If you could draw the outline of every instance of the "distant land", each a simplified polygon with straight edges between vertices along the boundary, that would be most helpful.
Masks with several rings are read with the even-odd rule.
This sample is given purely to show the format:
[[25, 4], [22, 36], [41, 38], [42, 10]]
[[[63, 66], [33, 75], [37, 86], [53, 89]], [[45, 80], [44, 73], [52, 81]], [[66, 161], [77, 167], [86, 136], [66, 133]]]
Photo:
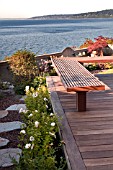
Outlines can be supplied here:
[[52, 15], [38, 16], [36, 16], [28, 19], [72, 19], [87, 18], [113, 18], [113, 9], [108, 9], [106, 10], [99, 11], [93, 12], [82, 13], [76, 14], [66, 14]]

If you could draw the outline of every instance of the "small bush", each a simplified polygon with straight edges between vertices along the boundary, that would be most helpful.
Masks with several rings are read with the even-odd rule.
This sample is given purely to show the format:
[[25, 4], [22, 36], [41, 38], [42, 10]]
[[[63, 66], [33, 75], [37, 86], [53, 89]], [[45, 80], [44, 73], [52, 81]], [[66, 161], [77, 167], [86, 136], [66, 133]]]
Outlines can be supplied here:
[[20, 90], [22, 94], [24, 94], [24, 90], [27, 83], [31, 83], [35, 76], [38, 75], [39, 72], [38, 71], [37, 62], [36, 64], [35, 54], [29, 51], [25, 50], [20, 50], [18, 51], [11, 56], [13, 57], [8, 58], [8, 61], [10, 65], [10, 68], [13, 74], [14, 78], [14, 83], [15, 89], [17, 93], [20, 93]]
[[96, 70], [100, 69], [99, 68], [98, 64], [87, 64], [89, 65], [85, 65], [85, 68], [90, 71]]
[[54, 75], [55, 74], [55, 70], [53, 69], [51, 60], [47, 60], [41, 59], [41, 62], [39, 64], [39, 75], [41, 76]]
[[111, 69], [113, 68], [113, 63], [97, 63], [99, 64], [96, 63], [94, 64], [89, 64], [85, 65], [85, 68], [90, 71], [97, 70]]

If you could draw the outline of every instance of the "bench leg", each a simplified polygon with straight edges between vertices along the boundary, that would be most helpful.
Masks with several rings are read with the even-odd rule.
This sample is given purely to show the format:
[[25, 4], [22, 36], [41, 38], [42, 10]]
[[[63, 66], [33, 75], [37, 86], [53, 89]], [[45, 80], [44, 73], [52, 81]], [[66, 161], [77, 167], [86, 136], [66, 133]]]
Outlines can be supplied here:
[[80, 92], [76, 92], [76, 101], [77, 111], [79, 112], [86, 111], [86, 92], [84, 92], [78, 91]]

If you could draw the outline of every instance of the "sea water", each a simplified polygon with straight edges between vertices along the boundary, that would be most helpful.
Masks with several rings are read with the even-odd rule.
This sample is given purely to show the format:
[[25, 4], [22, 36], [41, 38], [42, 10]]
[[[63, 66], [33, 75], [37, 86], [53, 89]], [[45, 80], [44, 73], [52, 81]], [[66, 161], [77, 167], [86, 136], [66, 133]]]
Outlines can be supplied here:
[[3, 60], [6, 56], [10, 56], [16, 52], [17, 50], [26, 49], [31, 51], [38, 55], [51, 53], [60, 52], [65, 48], [69, 46], [75, 46], [79, 47], [86, 39], [87, 38], [93, 39], [101, 35], [107, 37], [113, 37], [113, 19], [111, 18], [107, 19], [101, 18], [99, 19], [86, 19], [64, 20], [28, 20], [30, 19], [22, 20], [0, 20], [0, 60]]

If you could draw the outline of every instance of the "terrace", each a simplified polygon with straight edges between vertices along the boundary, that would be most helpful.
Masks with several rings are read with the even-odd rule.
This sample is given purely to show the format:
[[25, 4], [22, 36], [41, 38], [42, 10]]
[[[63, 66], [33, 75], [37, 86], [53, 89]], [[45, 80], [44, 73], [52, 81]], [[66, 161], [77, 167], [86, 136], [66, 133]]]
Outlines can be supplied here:
[[58, 116], [62, 117], [61, 122], [61, 135], [64, 142], [64, 148], [68, 165], [69, 170], [106, 170], [113, 170], [113, 74], [99, 75], [98, 73], [97, 77], [109, 87], [109, 89], [104, 91], [91, 91], [87, 93], [87, 111], [83, 112], [78, 112], [76, 108], [76, 92], [67, 92], [65, 89], [58, 76], [51, 76], [47, 77], [47, 81], [49, 92], [50, 90], [52, 104], [54, 111]]
[[[99, 79], [109, 87], [107, 90], [97, 91], [91, 91], [87, 93], [87, 111], [77, 112], [76, 101], [76, 92], [67, 92], [61, 82], [58, 76], [47, 77], [48, 88], [51, 93], [51, 100], [54, 111], [56, 113], [60, 116], [61, 126], [60, 125], [62, 140], [63, 138], [64, 148], [69, 170], [105, 170], [109, 170], [113, 169], [113, 139], [113, 135], [112, 137], [113, 131], [113, 104], [112, 106], [113, 100], [113, 74], [107, 75], [96, 75]], [[96, 58], [89, 57], [85, 57], [73, 58], [76, 59], [81, 63], [100, 62], [113, 62], [113, 58], [110, 56], [106, 56], [104, 57], [94, 57]]]

